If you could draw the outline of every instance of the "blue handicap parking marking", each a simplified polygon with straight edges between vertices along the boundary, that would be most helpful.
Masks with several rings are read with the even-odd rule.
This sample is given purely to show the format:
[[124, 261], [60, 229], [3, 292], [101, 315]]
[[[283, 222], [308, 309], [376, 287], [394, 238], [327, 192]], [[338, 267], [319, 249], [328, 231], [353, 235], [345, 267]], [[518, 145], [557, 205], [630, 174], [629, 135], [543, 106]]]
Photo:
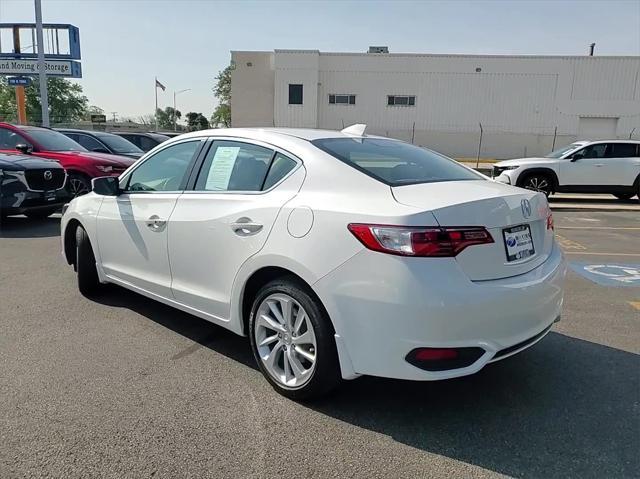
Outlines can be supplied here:
[[601, 263], [570, 262], [570, 266], [573, 271], [582, 276], [600, 285], [608, 286], [629, 287], [640, 287], [640, 264]]

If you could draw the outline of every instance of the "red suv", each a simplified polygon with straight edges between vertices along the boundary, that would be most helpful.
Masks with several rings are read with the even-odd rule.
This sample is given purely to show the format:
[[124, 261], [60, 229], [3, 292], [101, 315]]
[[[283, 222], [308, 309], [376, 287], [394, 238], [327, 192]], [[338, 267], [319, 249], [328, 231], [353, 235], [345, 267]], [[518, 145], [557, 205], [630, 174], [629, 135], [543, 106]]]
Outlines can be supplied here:
[[20, 126], [0, 122], [0, 151], [29, 153], [39, 157], [57, 160], [65, 169], [68, 175], [67, 184], [71, 193], [74, 197], [91, 191], [91, 178], [105, 176], [118, 176], [135, 161], [130, 158], [115, 155], [91, 152], [61, 133], [50, 129], [28, 126]]

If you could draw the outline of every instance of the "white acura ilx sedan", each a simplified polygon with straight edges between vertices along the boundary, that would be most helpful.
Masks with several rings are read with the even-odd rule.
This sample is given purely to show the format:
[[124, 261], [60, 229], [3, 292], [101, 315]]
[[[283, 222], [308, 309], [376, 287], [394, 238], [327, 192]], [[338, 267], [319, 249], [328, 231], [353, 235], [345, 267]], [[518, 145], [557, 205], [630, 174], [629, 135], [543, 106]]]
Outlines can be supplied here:
[[295, 129], [228, 129], [193, 132], [166, 142], [153, 149], [120, 176], [93, 179], [93, 192], [73, 200], [64, 212], [61, 225], [64, 255], [76, 270], [81, 294], [96, 295], [103, 283], [114, 283], [249, 337], [255, 358], [265, 377], [279, 393], [298, 400], [326, 393], [342, 380], [368, 375], [415, 380], [435, 380], [473, 374], [489, 363], [520, 352], [544, 337], [561, 313], [566, 262], [554, 238], [552, 217], [544, 194], [495, 182], [433, 151], [396, 140], [365, 135], [363, 125], [355, 125], [339, 132]]

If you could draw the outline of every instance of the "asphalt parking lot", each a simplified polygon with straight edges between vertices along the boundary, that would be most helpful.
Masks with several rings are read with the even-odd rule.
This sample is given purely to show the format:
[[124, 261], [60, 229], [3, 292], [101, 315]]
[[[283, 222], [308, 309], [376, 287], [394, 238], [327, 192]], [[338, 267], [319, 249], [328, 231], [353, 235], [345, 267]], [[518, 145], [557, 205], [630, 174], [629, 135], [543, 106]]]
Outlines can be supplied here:
[[555, 212], [556, 231], [573, 269], [568, 276], [564, 316], [547, 338], [518, 356], [489, 366], [475, 376], [442, 382], [416, 383], [370, 378], [348, 382], [332, 396], [316, 404], [297, 404], [275, 394], [256, 369], [247, 342], [225, 330], [114, 286], [95, 302], [78, 294], [73, 271], [59, 256], [59, 219], [34, 222], [22, 217], [8, 218], [0, 225], [0, 400], [0, 477], [207, 477], [224, 478], [319, 477], [545, 477], [640, 477], [640, 217], [637, 212]]

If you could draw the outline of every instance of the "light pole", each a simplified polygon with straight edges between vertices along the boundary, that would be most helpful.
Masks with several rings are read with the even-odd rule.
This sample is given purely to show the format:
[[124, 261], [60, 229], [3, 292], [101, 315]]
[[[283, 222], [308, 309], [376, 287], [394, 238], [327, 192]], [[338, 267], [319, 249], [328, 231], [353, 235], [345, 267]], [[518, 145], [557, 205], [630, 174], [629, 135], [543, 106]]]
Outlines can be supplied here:
[[182, 89], [184, 90], [174, 91], [173, 98], [174, 118], [174, 131], [177, 131], [177, 121], [176, 110], [177, 112], [176, 99], [177, 95], [189, 91], [191, 91], [191, 89]]
[[34, 0], [36, 24], [36, 30], [38, 54], [38, 73], [39, 79], [42, 114], [42, 127], [49, 127], [50, 125], [49, 121], [47, 80], [46, 78], [44, 44], [41, 5], [41, 0]]

